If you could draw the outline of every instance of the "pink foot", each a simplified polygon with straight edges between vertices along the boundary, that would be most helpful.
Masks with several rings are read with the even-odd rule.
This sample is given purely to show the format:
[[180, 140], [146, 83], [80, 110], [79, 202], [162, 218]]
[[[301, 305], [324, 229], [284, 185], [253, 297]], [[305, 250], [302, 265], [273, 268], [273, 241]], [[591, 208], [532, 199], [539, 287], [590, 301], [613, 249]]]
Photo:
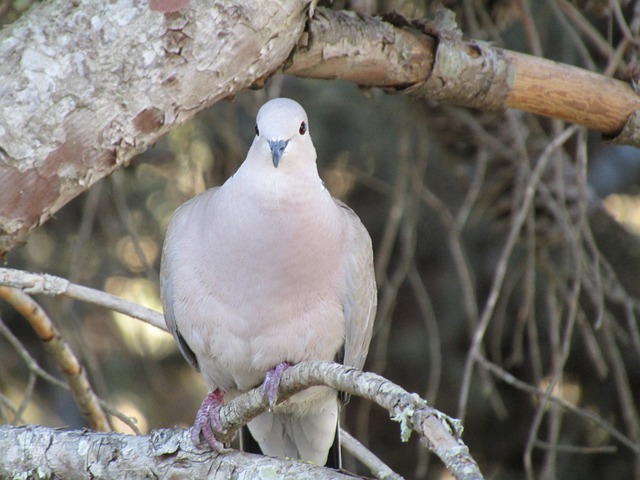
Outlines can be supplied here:
[[269, 410], [272, 411], [277, 401], [277, 392], [281, 377], [284, 371], [292, 365], [290, 362], [282, 362], [267, 372], [262, 386], [262, 391], [267, 397], [269, 405]]
[[196, 415], [195, 421], [191, 431], [192, 442], [197, 446], [200, 442], [201, 432], [207, 442], [214, 451], [218, 452], [224, 448], [224, 445], [216, 439], [212, 426], [220, 432], [222, 429], [217, 408], [224, 404], [224, 396], [220, 390], [216, 389], [209, 393], [204, 399]]

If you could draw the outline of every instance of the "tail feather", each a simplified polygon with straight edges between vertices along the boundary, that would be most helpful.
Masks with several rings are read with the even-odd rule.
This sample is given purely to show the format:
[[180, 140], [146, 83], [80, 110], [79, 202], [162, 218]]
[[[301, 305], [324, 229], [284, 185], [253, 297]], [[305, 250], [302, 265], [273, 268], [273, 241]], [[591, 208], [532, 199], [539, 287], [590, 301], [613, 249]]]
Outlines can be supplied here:
[[338, 470], [342, 469], [342, 454], [341, 449], [340, 428], [340, 424], [339, 420], [336, 429], [333, 443], [331, 446], [328, 455], [326, 465], [327, 467], [332, 468]]
[[[248, 424], [248, 430], [259, 446], [262, 453], [271, 456], [294, 458], [312, 462], [318, 465], [327, 465], [336, 468], [340, 468], [341, 461], [340, 454], [338, 425], [339, 407], [338, 400], [334, 397], [320, 405], [318, 409], [308, 410], [300, 415], [285, 413], [264, 413], [257, 417]], [[243, 438], [243, 448], [256, 449], [250, 440]]]

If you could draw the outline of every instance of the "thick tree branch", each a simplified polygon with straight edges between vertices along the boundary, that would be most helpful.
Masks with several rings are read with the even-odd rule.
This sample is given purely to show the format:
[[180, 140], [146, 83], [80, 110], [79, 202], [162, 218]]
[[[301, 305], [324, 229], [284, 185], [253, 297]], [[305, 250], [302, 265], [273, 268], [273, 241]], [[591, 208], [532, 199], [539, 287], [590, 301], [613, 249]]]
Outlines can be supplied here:
[[77, 2], [55, 0], [38, 4], [16, 22], [0, 30], [0, 192], [0, 256], [69, 201], [101, 178], [124, 165], [173, 127], [219, 100], [231, 96], [278, 69], [288, 56], [304, 28], [309, 0], [236, 0], [232, 2], [189, 1], [188, 7], [173, 13], [152, 12], [147, 1]]
[[350, 475], [300, 462], [249, 454], [234, 450], [229, 450], [219, 454], [193, 447], [188, 430], [170, 429], [153, 431], [150, 435], [131, 435], [74, 430], [70, 431], [36, 426], [15, 426], [5, 425], [0, 427], [0, 448], [4, 454], [0, 456], [0, 478], [28, 478], [51, 479], [68, 478], [79, 479], [170, 478], [174, 480], [200, 478], [225, 480], [232, 478], [251, 480], [259, 478], [339, 479], [354, 479]]

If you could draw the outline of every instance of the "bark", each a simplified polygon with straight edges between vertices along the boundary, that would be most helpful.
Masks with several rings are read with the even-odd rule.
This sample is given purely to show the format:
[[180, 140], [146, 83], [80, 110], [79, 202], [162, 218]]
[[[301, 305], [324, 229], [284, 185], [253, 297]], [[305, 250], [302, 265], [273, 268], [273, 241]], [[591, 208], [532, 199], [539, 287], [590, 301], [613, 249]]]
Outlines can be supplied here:
[[155, 430], [149, 435], [130, 435], [73, 430], [69, 431], [38, 426], [15, 426], [5, 425], [0, 427], [0, 448], [4, 453], [0, 457], [0, 478], [76, 479], [122, 479], [155, 478], [187, 479], [202, 478], [226, 480], [230, 478], [240, 479], [273, 478], [327, 479], [351, 479], [355, 477], [305, 463], [244, 453], [236, 450], [229, 450], [219, 454], [193, 447], [188, 430], [169, 429]]
[[309, 0], [237, 0], [232, 3], [191, 0], [188, 7], [173, 13], [153, 12], [146, 1], [74, 2], [59, 0], [39, 4], [13, 24], [0, 31], [0, 177], [0, 254], [6, 252], [34, 228], [44, 222], [68, 201], [87, 189], [96, 181], [123, 166], [176, 124], [183, 122], [213, 103], [249, 86], [257, 79], [273, 72], [285, 61], [303, 31]]

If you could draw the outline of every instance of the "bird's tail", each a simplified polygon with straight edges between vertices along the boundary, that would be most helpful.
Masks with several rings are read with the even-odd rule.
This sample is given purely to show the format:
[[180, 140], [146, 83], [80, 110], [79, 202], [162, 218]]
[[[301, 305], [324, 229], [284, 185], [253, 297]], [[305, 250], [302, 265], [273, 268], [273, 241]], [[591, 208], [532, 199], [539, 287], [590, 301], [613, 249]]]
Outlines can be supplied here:
[[248, 431], [243, 431], [242, 444], [242, 450], [273, 456], [299, 459], [312, 462], [318, 465], [326, 465], [333, 468], [341, 468], [341, 458], [338, 422], [340, 409], [338, 399], [334, 396], [321, 404], [314, 404], [313, 407], [297, 414], [279, 412], [273, 413], [266, 412], [257, 417], [248, 424]]

